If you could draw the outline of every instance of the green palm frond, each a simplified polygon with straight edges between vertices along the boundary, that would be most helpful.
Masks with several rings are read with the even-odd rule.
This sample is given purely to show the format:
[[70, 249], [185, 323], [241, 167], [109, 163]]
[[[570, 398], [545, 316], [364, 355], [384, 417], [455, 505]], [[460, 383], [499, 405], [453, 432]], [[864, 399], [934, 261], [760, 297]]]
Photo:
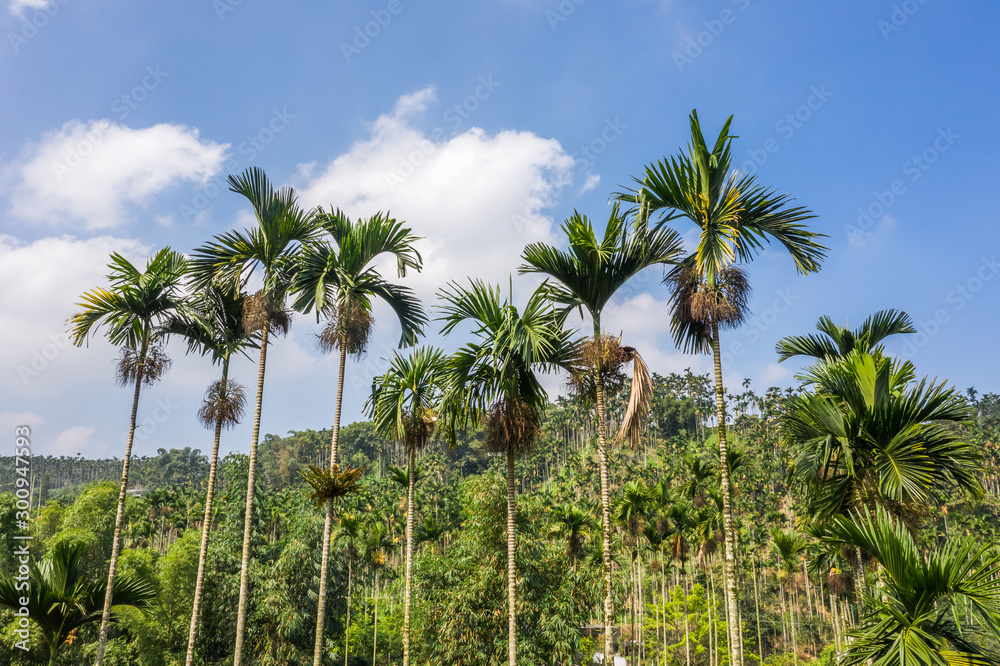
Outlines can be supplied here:
[[777, 342], [776, 349], [780, 362], [795, 356], [807, 356], [822, 360], [842, 357], [855, 350], [870, 353], [881, 349], [881, 342], [890, 335], [916, 333], [911, 318], [905, 312], [890, 309], [880, 311], [866, 319], [860, 328], [852, 330], [836, 324], [827, 316], [821, 316], [815, 327], [827, 337], [809, 334], [805, 336], [789, 336]]
[[171, 312], [184, 312], [194, 315], [188, 299], [182, 293], [183, 278], [188, 264], [182, 254], [164, 247], [147, 261], [145, 269], [141, 271], [116, 252], [111, 255], [108, 278], [111, 288], [96, 288], [83, 294], [78, 306], [82, 309], [68, 319], [70, 339], [78, 346], [85, 344], [103, 326], [106, 336], [113, 345], [139, 350], [145, 342], [155, 342], [159, 334], [156, 328]]
[[372, 391], [365, 404], [365, 412], [373, 421], [376, 431], [382, 436], [420, 448], [428, 441], [437, 420], [437, 409], [446, 381], [446, 357], [439, 349], [423, 346], [413, 350], [406, 356], [395, 353], [385, 374], [374, 379]]
[[398, 276], [404, 277], [409, 269], [422, 270], [422, 258], [413, 245], [418, 239], [403, 223], [381, 213], [353, 222], [340, 210], [320, 210], [316, 221], [332, 237], [332, 243], [324, 239], [313, 240], [303, 248], [290, 289], [295, 296], [293, 307], [306, 314], [315, 308], [317, 318], [342, 312], [346, 308], [358, 306], [369, 312], [373, 298], [381, 298], [393, 309], [401, 326], [400, 346], [411, 346], [415, 344], [427, 320], [419, 301], [411, 289], [385, 281], [372, 264], [385, 254], [395, 256]]
[[300, 477], [313, 489], [309, 497], [318, 508], [323, 508], [331, 501], [361, 492], [357, 482], [363, 473], [363, 469], [345, 466], [342, 471], [338, 465], [333, 465], [332, 469], [320, 467], [316, 465], [310, 465], [309, 469], [299, 472]]

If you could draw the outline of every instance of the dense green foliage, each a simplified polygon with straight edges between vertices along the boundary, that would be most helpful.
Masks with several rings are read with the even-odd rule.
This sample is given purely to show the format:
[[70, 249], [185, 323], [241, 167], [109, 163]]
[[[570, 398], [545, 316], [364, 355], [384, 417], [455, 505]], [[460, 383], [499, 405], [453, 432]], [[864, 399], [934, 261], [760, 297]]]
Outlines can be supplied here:
[[[705, 377], [690, 374], [655, 377], [652, 421], [639, 450], [610, 448], [609, 467], [617, 504], [613, 543], [620, 649], [642, 643], [643, 663], [716, 664], [727, 663], [716, 475], [712, 465], [711, 384]], [[788, 483], [794, 455], [780, 440], [778, 424], [792, 393], [770, 389], [761, 395], [747, 386], [727, 396], [737, 452], [730, 456], [738, 533], [741, 613], [747, 664], [761, 656], [770, 664], [831, 658], [825, 648], [845, 650], [848, 630], [858, 625], [849, 571], [826, 565], [816, 541], [804, 534], [808, 506], [800, 483]], [[419, 458], [415, 507], [417, 525], [413, 613], [414, 663], [493, 664], [504, 660], [506, 645], [506, 506], [503, 457], [485, 454], [474, 435], [449, 448], [441, 435], [432, 439]], [[562, 398], [548, 407], [539, 446], [517, 461], [518, 650], [524, 663], [578, 663], [599, 644], [601, 584], [598, 478], [593, 412], [578, 400]], [[247, 647], [258, 664], [301, 664], [311, 659], [323, 516], [297, 472], [311, 464], [324, 464], [330, 432], [305, 431], [265, 437], [260, 448], [260, 472], [253, 532]], [[183, 664], [198, 556], [206, 462], [196, 451], [163, 451], [143, 461], [127, 502], [120, 574], [151, 579], [157, 594], [147, 612], [123, 610], [112, 629], [107, 664]], [[337, 510], [357, 523], [354, 537], [336, 537], [331, 565], [326, 641], [332, 663], [343, 663], [349, 557], [353, 576], [349, 664], [372, 664], [375, 576], [379, 572], [378, 664], [401, 661], [403, 537], [406, 495], [389, 468], [405, 465], [405, 447], [379, 438], [370, 422], [347, 425], [339, 436], [343, 462], [365, 468], [361, 495], [346, 500]], [[86, 543], [80, 569], [97, 580], [106, 575], [117, 492], [113, 461], [93, 461], [94, 480], [74, 479], [60, 459], [33, 458], [33, 554], [39, 559], [61, 543]], [[956, 490], [925, 506], [913, 546], [922, 551], [964, 535], [983, 548], [1000, 542], [998, 485], [1000, 397], [967, 393], [975, 419], [950, 428], [984, 456], [979, 474], [986, 492], [979, 499]], [[233, 454], [223, 462], [196, 663], [223, 664], [232, 659], [247, 471], [247, 457]], [[88, 624], [72, 633], [61, 650], [59, 664], [86, 664], [96, 649], [96, 625]], [[0, 522], [5, 542], [0, 559], [2, 574], [13, 572], [14, 499], [0, 493]], [[40, 632], [33, 632], [30, 652], [12, 651], [12, 664], [48, 663], [48, 648]], [[2, 610], [0, 634], [11, 646], [15, 640], [12, 610]], [[974, 609], [961, 603], [949, 607], [964, 627], [975, 624]], [[772, 532], [776, 529], [802, 540], [809, 548], [791, 552]], [[610, 421], [620, 418], [624, 397], [610, 401]], [[44, 504], [37, 500], [46, 475], [51, 489]], [[867, 564], [869, 580], [876, 581], [878, 568]]]

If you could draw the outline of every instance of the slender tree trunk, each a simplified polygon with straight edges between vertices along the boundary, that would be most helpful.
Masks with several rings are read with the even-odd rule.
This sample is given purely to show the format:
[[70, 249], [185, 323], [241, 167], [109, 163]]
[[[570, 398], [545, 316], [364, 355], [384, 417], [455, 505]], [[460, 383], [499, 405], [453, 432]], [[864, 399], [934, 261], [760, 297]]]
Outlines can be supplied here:
[[[314, 666], [322, 666], [325, 641], [324, 634], [328, 574], [334, 506], [333, 500], [329, 499], [327, 503], [324, 530], [318, 598], [317, 622], [314, 646], [314, 653], [313, 662]], [[345, 369], [346, 365], [346, 346], [341, 339], [340, 344], [340, 358], [334, 420], [332, 430], [329, 468], [332, 472], [337, 466], [338, 443]]]
[[718, 323], [712, 322], [712, 346], [714, 361], [716, 409], [717, 413], [720, 463], [720, 489], [723, 501], [724, 538], [725, 546], [724, 571], [724, 589], [729, 621], [729, 638], [731, 658], [731, 666], [743, 666], [742, 651], [742, 634], [738, 619], [734, 544], [735, 538], [733, 527], [730, 485], [727, 450], [725, 407]]
[[[686, 666], [691, 666], [691, 656], [689, 632], [689, 615], [687, 599], [688, 594], [687, 587], [687, 579], [682, 584], [684, 611], [684, 627]], [[687, 578], [687, 572], [685, 572], [685, 578]]]
[[854, 564], [855, 596], [858, 619], [860, 619], [864, 611], [864, 596], [865, 578], [862, 561], [861, 553], [859, 549], [855, 549], [854, 554]]
[[[598, 426], [598, 457], [601, 486], [601, 493], [604, 584], [605, 588], [604, 609], [604, 649], [605, 661], [613, 663], [612, 636], [614, 615], [612, 591], [611, 529], [610, 502], [608, 472], [604, 389], [600, 362], [598, 362], [595, 373]], [[599, 344], [601, 332], [598, 316], [594, 316], [594, 333], [595, 343]]]
[[517, 660], [516, 619], [516, 561], [515, 484], [515, 463], [513, 451], [507, 450], [507, 550], [508, 561], [507, 565], [508, 583], [508, 666], [516, 666]]
[[253, 423], [246, 499], [239, 596], [234, 657], [234, 666], [240, 666], [243, 662], [243, 648], [248, 600], [248, 575], [250, 552], [257, 452], [259, 436], [267, 350], [270, 322], [265, 322], [261, 337], [258, 373], [258, 382]]
[[143, 380], [149, 343], [149, 335], [147, 331], [143, 337], [136, 376], [132, 408], [121, 477], [108, 578], [102, 615], [96, 661], [97, 666], [103, 666], [106, 648], [115, 579], [121, 540], [124, 506], [127, 493], [128, 479], [141, 385]]
[[352, 571], [353, 557], [349, 552], [348, 559], [348, 583], [347, 606], [347, 617], [345, 629], [345, 666], [348, 666], [349, 654], [349, 632], [350, 626], [351, 604], [352, 580]]
[[758, 645], [757, 647], [758, 651], [759, 663], [763, 664], [763, 648], [760, 621], [760, 604], [759, 591], [756, 568], [756, 561], [754, 558], [753, 563], [753, 575], [755, 602], [756, 627], [757, 631]]
[[373, 658], [372, 662], [373, 666], [377, 665], [377, 634], [378, 614], [379, 592], [379, 570], [376, 568], [374, 591], [375, 595], [374, 612], [373, 635]]
[[[200, 611], [204, 588], [205, 571], [210, 530], [211, 524], [214, 493], [217, 471], [218, 455], [223, 424], [221, 419], [217, 419], [215, 427], [212, 454], [211, 458], [199, 555], [199, 560], [190, 626], [185, 666], [192, 666], [194, 658], [194, 647], [197, 636]], [[221, 400], [227, 400], [227, 382], [230, 359], [226, 358], [223, 363], [222, 383], [220, 395]]]
[[789, 612], [793, 651], [793, 663], [797, 666], [798, 662], [797, 630], [796, 623], [797, 616], [796, 611], [797, 599], [797, 594], [789, 594]]
[[403, 641], [404, 666], [409, 666], [410, 662], [411, 621], [410, 613], [412, 592], [413, 529], [415, 494], [415, 443], [409, 443], [408, 448], [408, 489], [406, 534], [404, 612]]

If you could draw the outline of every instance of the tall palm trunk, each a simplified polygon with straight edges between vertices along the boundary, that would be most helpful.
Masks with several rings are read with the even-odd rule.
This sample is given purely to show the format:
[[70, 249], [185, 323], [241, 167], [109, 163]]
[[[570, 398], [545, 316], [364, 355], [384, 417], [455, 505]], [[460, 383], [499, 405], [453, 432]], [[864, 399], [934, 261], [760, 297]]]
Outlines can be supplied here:
[[[317, 621], [314, 648], [313, 666], [321, 666], [323, 659], [325, 615], [326, 605], [328, 572], [331, 544], [331, 537], [334, 508], [332, 498], [327, 503], [324, 530], [318, 598]], [[346, 345], [342, 338], [340, 344], [340, 358], [335, 409], [335, 417], [332, 429], [330, 462], [329, 467], [331, 472], [337, 464], [339, 429], [341, 415], [342, 399], [346, 361]]]
[[127, 490], [128, 479], [141, 385], [143, 380], [146, 360], [149, 344], [149, 334], [147, 325], [147, 331], [144, 335], [140, 351], [138, 366], [136, 373], [133, 401], [120, 485], [108, 578], [103, 609], [96, 662], [97, 666], [103, 666], [106, 647], [115, 578], [120, 547], [124, 508]]
[[404, 616], [403, 639], [404, 666], [410, 666], [410, 644], [411, 620], [410, 615], [412, 588], [413, 533], [415, 490], [415, 443], [408, 444], [408, 487], [406, 537], [405, 588], [404, 597]]
[[[610, 498], [608, 474], [604, 390], [601, 365], [599, 360], [595, 370], [595, 378], [598, 424], [598, 457], [600, 474], [601, 492], [604, 582], [605, 586], [604, 611], [604, 653], [606, 662], [612, 662], [612, 642], [613, 608], [610, 540], [611, 534]], [[601, 334], [599, 320], [595, 315], [594, 326], [595, 343], [599, 344]]]
[[517, 660], [516, 621], [516, 571], [515, 496], [515, 473], [514, 454], [509, 448], [507, 454], [507, 551], [508, 561], [507, 565], [508, 585], [508, 660], [509, 666], [516, 666]]
[[348, 558], [348, 579], [347, 602], [347, 616], [345, 630], [345, 666], [348, 666], [349, 654], [349, 635], [350, 625], [351, 605], [352, 583], [352, 572], [353, 556], [349, 551]]
[[725, 544], [724, 563], [724, 590], [728, 617], [729, 643], [732, 666], [743, 666], [741, 627], [738, 620], [736, 590], [735, 555], [730, 486], [728, 464], [724, 394], [718, 323], [712, 322], [712, 344], [715, 378], [715, 390], [719, 445], [720, 465], [720, 487], [723, 503], [724, 539]]
[[234, 657], [234, 666], [241, 666], [242, 662], [248, 597], [248, 570], [249, 566], [256, 465], [266, 361], [266, 355], [270, 322], [266, 321], [264, 325], [261, 338], [258, 374], [258, 382], [253, 424], [248, 476], [247, 494], [246, 498], [239, 599]]
[[375, 593], [373, 632], [373, 657], [372, 662], [373, 666], [377, 663], [377, 637], [378, 615], [379, 593], [379, 569], [376, 569], [375, 576], [374, 595]]
[[756, 558], [752, 562], [753, 567], [752, 571], [753, 575], [754, 590], [755, 606], [756, 624], [758, 643], [757, 647], [759, 663], [763, 663], [763, 648], [760, 621], [760, 602], [758, 580], [756, 566]]
[[[220, 417], [216, 421], [206, 497], [204, 518], [202, 526], [202, 531], [195, 591], [190, 626], [185, 666], [192, 666], [194, 658], [194, 647], [197, 635], [199, 616], [203, 594], [208, 545], [212, 516], [212, 510], [217, 470], [218, 455], [223, 421]], [[230, 359], [226, 358], [223, 363], [222, 382], [220, 397], [221, 401], [226, 399], [227, 382]]]

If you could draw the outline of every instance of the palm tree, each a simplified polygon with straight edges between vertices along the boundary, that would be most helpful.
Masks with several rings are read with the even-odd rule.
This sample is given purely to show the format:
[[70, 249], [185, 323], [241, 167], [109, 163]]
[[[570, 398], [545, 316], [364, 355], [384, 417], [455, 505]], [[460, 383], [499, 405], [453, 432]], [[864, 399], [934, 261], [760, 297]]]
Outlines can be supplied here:
[[300, 246], [314, 239], [319, 234], [311, 211], [303, 211], [298, 205], [295, 193], [291, 188], [274, 189], [263, 170], [253, 167], [239, 176], [229, 175], [230, 190], [245, 197], [251, 203], [258, 225], [247, 231], [231, 231], [220, 235], [193, 252], [192, 273], [196, 288], [205, 289], [213, 284], [238, 292], [243, 290], [254, 273], [259, 268], [263, 288], [246, 300], [243, 313], [244, 325], [249, 332], [260, 332], [260, 353], [250, 453], [234, 661], [234, 666], [242, 664], [248, 594], [248, 576], [257, 454], [268, 339], [271, 333], [287, 332], [290, 320], [285, 308], [285, 301]]
[[[292, 307], [306, 314], [315, 307], [317, 320], [324, 315], [329, 321], [319, 338], [321, 348], [327, 352], [339, 349], [340, 357], [329, 469], [331, 473], [339, 471], [337, 454], [346, 358], [348, 354], [361, 354], [366, 351], [373, 324], [371, 309], [375, 298], [383, 299], [395, 312], [402, 328], [400, 346], [415, 344], [426, 318], [418, 300], [409, 288], [386, 282], [372, 264], [385, 254], [396, 256], [398, 277], [404, 277], [408, 268], [421, 270], [423, 261], [412, 245], [417, 239], [404, 224], [381, 214], [354, 223], [340, 210], [320, 211], [316, 220], [332, 238], [337, 247], [323, 240], [306, 245], [301, 254], [299, 267], [290, 289], [297, 295]], [[333, 502], [331, 498], [326, 507], [314, 652], [314, 666], [322, 665], [330, 542], [333, 519]]]
[[382, 436], [398, 441], [406, 446], [408, 463], [407, 471], [408, 485], [406, 515], [406, 549], [403, 638], [404, 666], [409, 666], [411, 621], [410, 617], [412, 578], [413, 534], [415, 490], [415, 452], [424, 447], [432, 435], [437, 418], [437, 408], [445, 384], [446, 362], [442, 351], [428, 347], [418, 347], [407, 358], [395, 353], [389, 369], [384, 375], [375, 378], [371, 395], [365, 405], [366, 412], [373, 421], [376, 431]]
[[[737, 618], [735, 554], [727, 457], [726, 423], [719, 329], [737, 327], [745, 319], [750, 287], [744, 272], [735, 264], [750, 262], [763, 248], [763, 241], [777, 240], [789, 252], [799, 273], [806, 274], [818, 271], [827, 249], [818, 242], [820, 236], [799, 223], [815, 216], [806, 208], [788, 206], [789, 198], [757, 183], [755, 176], [732, 171], [730, 116], [710, 151], [705, 141], [696, 111], [690, 115], [691, 141], [687, 152], [647, 166], [643, 177], [636, 179], [640, 189], [618, 195], [619, 199], [636, 204], [637, 224], [645, 228], [651, 214], [662, 209], [667, 215], [657, 226], [683, 217], [693, 222], [701, 232], [696, 251], [667, 277], [674, 307], [670, 326], [676, 342], [687, 352], [713, 353], [723, 508], [725, 528], [725, 595], [730, 618]], [[732, 666], [742, 666], [742, 642], [738, 622], [729, 622]]]
[[[965, 423], [972, 417], [963, 395], [942, 383], [914, 382], [914, 366], [909, 361], [888, 359], [878, 350], [868, 353], [854, 350], [842, 358], [819, 362], [804, 373], [803, 378], [814, 390], [792, 398], [781, 420], [782, 439], [792, 452], [794, 477], [805, 488], [814, 520], [821, 521], [862, 508], [873, 510], [880, 505], [898, 517], [908, 518], [914, 509], [957, 487], [976, 495], [980, 493], [977, 449], [960, 440], [960, 433], [948, 425]], [[860, 551], [855, 553], [855, 590], [860, 602], [864, 590]]]
[[198, 317], [175, 316], [166, 322], [163, 331], [169, 335], [179, 335], [187, 341], [188, 351], [211, 356], [213, 363], [222, 363], [222, 377], [210, 385], [198, 414], [202, 424], [215, 430], [207, 486], [197, 575], [187, 649], [186, 666], [192, 666], [202, 600], [219, 451], [222, 429], [234, 427], [242, 418], [245, 395], [243, 386], [229, 378], [230, 361], [235, 354], [246, 354], [247, 349], [259, 348], [259, 335], [248, 333], [243, 323], [243, 313], [246, 297], [243, 293], [230, 291], [213, 284], [203, 294], [197, 305]]
[[[601, 483], [602, 541], [605, 591], [604, 606], [604, 654], [611, 655], [614, 612], [612, 593], [611, 516], [607, 461], [607, 437], [605, 411], [605, 382], [617, 373], [622, 364], [637, 357], [634, 349], [620, 346], [614, 339], [604, 335], [601, 326], [601, 315], [610, 298], [631, 278], [644, 269], [655, 265], [672, 263], [680, 256], [682, 243], [679, 235], [672, 230], [662, 228], [630, 233], [624, 216], [616, 205], [612, 211], [603, 236], [599, 241], [590, 220], [576, 212], [561, 225], [569, 240], [569, 251], [563, 251], [543, 243], [530, 244], [525, 248], [519, 273], [542, 273], [554, 279], [555, 283], [548, 283], [549, 297], [568, 308], [586, 308], [593, 321], [593, 339], [583, 351], [588, 362], [598, 423], [598, 459]], [[648, 397], [648, 383], [633, 380], [633, 398]], [[630, 404], [630, 415], [644, 417], [646, 410], [640, 410], [638, 404]], [[633, 428], [620, 431], [618, 440], [638, 431]], [[635, 366], [637, 380], [641, 368]]]
[[[28, 564], [30, 585], [26, 591], [14, 575], [0, 578], [0, 605], [19, 611], [24, 605], [21, 600], [27, 596], [28, 617], [41, 628], [49, 648], [49, 666], [56, 666], [59, 649], [73, 631], [81, 626], [102, 618], [102, 595], [105, 585], [103, 580], [87, 580], [80, 568], [80, 562], [85, 550], [85, 543], [58, 542], [41, 562], [32, 561]], [[118, 609], [129, 605], [144, 610], [155, 596], [155, 589], [149, 581], [126, 573], [115, 580], [111, 596], [111, 606]]]
[[[862, 620], [863, 625], [851, 633], [852, 639], [842, 663], [846, 665], [903, 666], [918, 664], [949, 666], [956, 664], [1000, 664], [1000, 653], [982, 646], [975, 639], [989, 635], [995, 644], [1000, 637], [1000, 555], [988, 546], [977, 546], [974, 538], [954, 539], [927, 553], [921, 552], [906, 526], [880, 506], [876, 511], [860, 510], [832, 519], [823, 538], [825, 544], [835, 547], [850, 546], [870, 553], [879, 563], [879, 594], [865, 599], [868, 610]], [[978, 620], [959, 625], [957, 610], [961, 605]]]
[[553, 524], [551, 530], [553, 535], [565, 540], [566, 544], [565, 555], [573, 563], [577, 562], [583, 554], [583, 546], [593, 524], [593, 519], [589, 510], [574, 504], [567, 503], [552, 507], [552, 518]]
[[335, 545], [345, 550], [348, 566], [347, 615], [345, 630], [345, 666], [347, 666], [349, 658], [349, 639], [353, 573], [354, 562], [358, 558], [363, 540], [363, 523], [354, 513], [346, 513], [341, 515], [333, 538]]
[[98, 288], [85, 293], [79, 306], [83, 309], [69, 319], [69, 334], [75, 345], [81, 346], [104, 325], [110, 343], [122, 346], [117, 371], [118, 382], [123, 386], [134, 384], [133, 400], [122, 470], [114, 532], [97, 655], [97, 666], [103, 665], [123, 524], [123, 516], [141, 385], [153, 385], [162, 375], [171, 363], [160, 345], [163, 337], [158, 327], [172, 312], [192, 313], [187, 300], [181, 293], [182, 280], [188, 263], [180, 253], [164, 248], [147, 261], [145, 270], [141, 271], [117, 252], [112, 254], [109, 273], [110, 289]]
[[[505, 454], [507, 471], [508, 625], [508, 663], [513, 666], [517, 663], [516, 622], [516, 548], [515, 459], [533, 448], [541, 432], [541, 418], [548, 398], [535, 373], [536, 369], [568, 368], [576, 359], [577, 345], [570, 342], [571, 332], [563, 328], [565, 313], [556, 312], [547, 298], [547, 288], [534, 291], [522, 313], [507, 300], [501, 301], [500, 288], [472, 279], [468, 289], [451, 282], [440, 294], [444, 304], [441, 308], [445, 335], [465, 321], [473, 323], [475, 341], [462, 347], [451, 359], [446, 413], [450, 425], [464, 429], [483, 425], [483, 445], [489, 451]], [[455, 427], [448, 429], [454, 441]]]
[[866, 319], [860, 328], [852, 330], [836, 324], [827, 316], [821, 316], [815, 327], [827, 337], [809, 334], [805, 336], [788, 336], [779, 341], [776, 346], [776, 351], [779, 355], [779, 362], [795, 356], [809, 356], [820, 360], [842, 357], [854, 350], [870, 353], [877, 349], [881, 349], [880, 343], [890, 335], [916, 333], [911, 319], [905, 312], [890, 309], [880, 311]]

